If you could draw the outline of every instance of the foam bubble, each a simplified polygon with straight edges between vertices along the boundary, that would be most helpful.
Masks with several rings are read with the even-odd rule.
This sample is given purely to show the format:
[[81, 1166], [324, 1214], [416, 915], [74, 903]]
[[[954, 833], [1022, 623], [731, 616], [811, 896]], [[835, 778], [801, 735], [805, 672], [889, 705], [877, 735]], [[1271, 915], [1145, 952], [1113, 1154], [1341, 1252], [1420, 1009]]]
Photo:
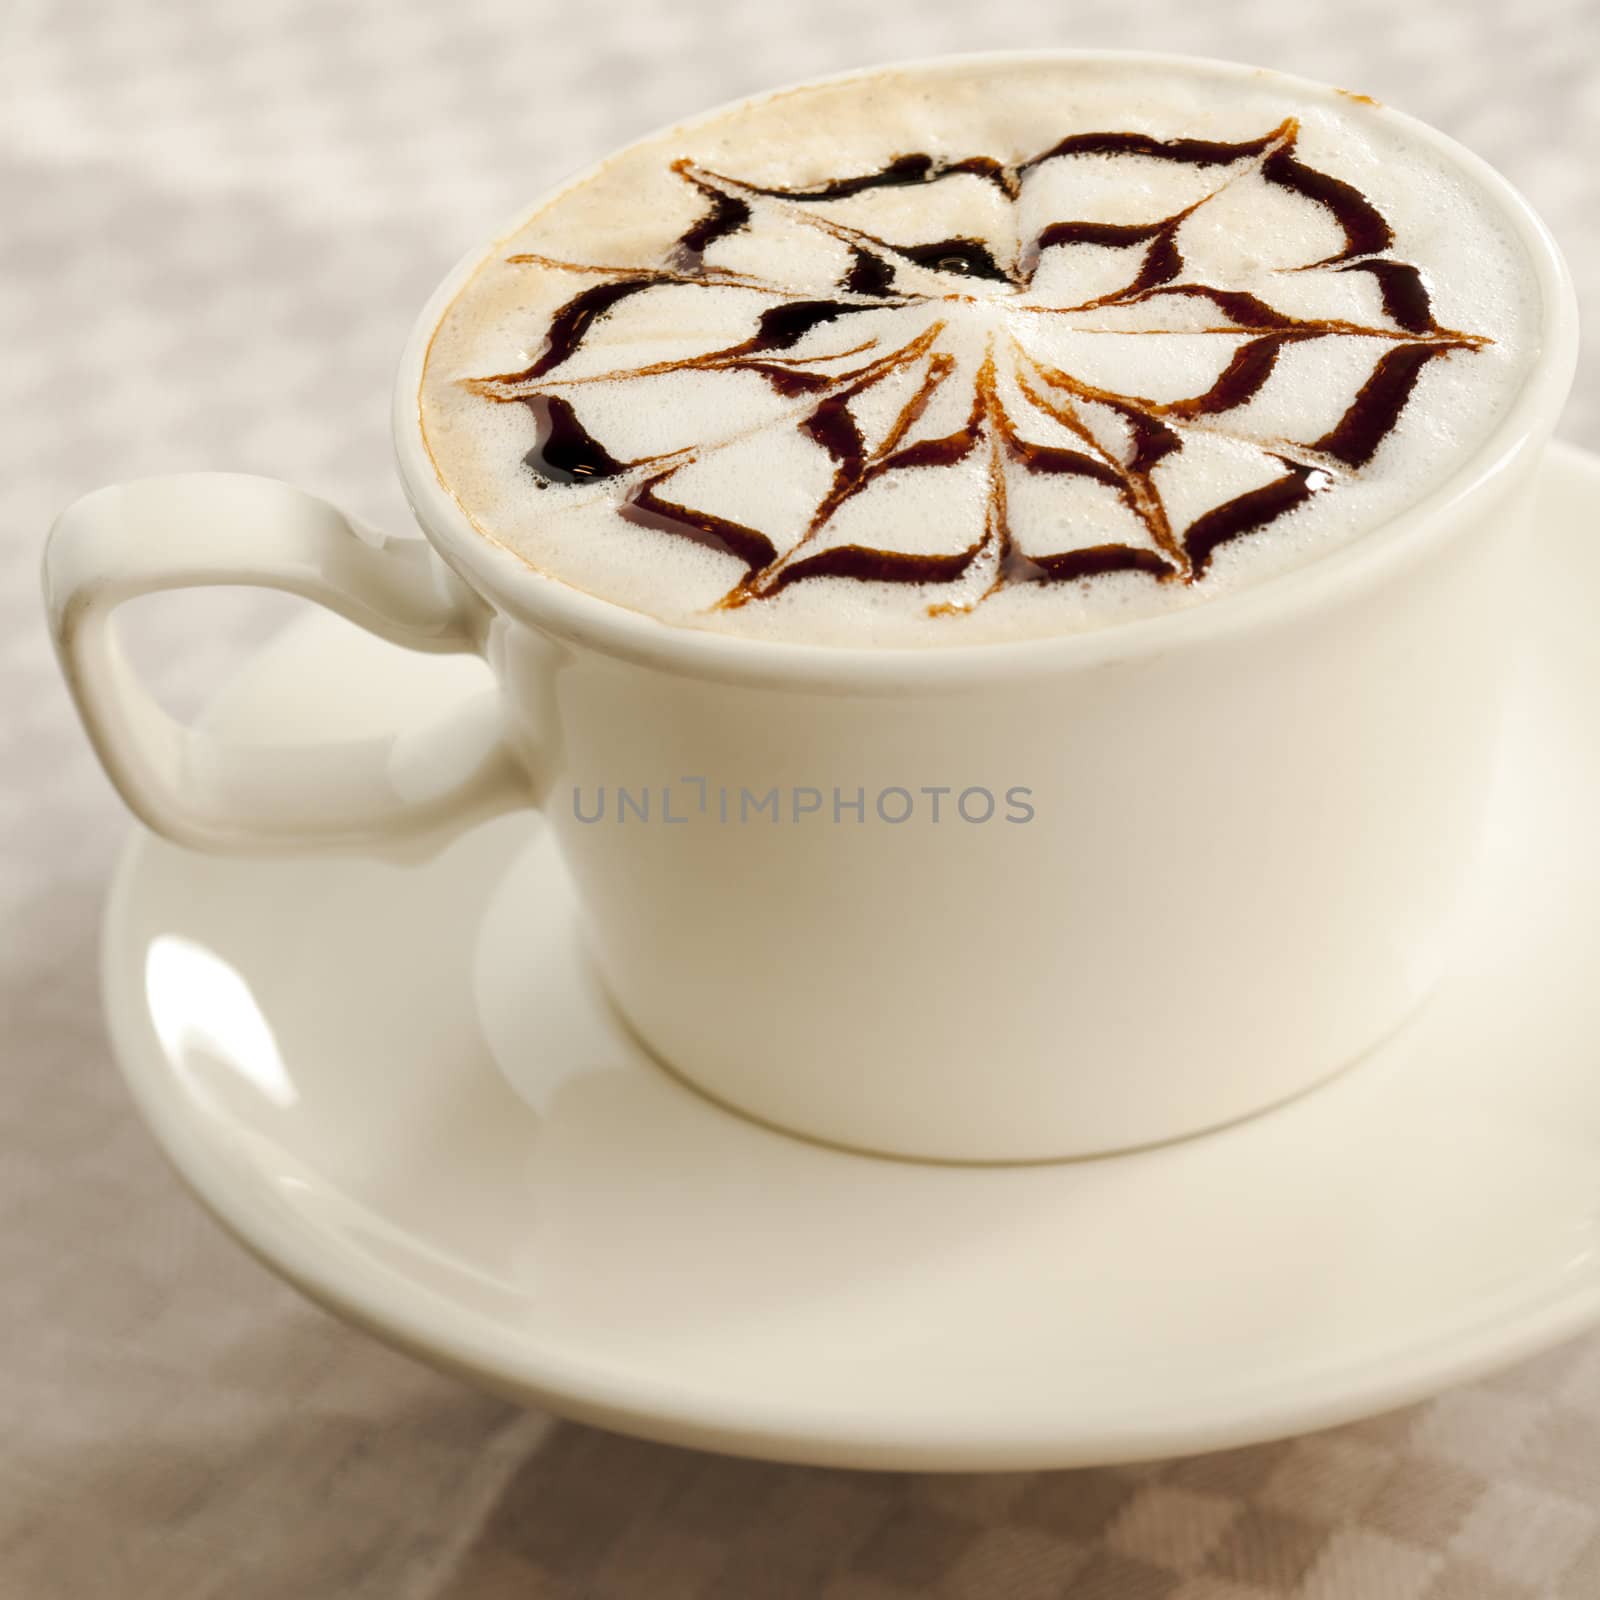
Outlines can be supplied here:
[[[1375, 529], [1455, 472], [1510, 404], [1537, 348], [1530, 266], [1491, 194], [1379, 109], [1267, 74], [1044, 58], [1022, 65], [936, 65], [803, 88], [739, 105], [632, 146], [568, 186], [493, 249], [445, 313], [429, 351], [420, 400], [425, 438], [443, 479], [482, 533], [569, 585], [686, 627], [823, 643], [942, 645], [1086, 630], [1185, 606], [1271, 577]], [[1352, 407], [1377, 375], [1405, 398], [1391, 427], [1352, 431]], [[1185, 535], [1230, 519], [1231, 536], [1214, 546]], [[849, 184], [888, 168], [899, 183]], [[1085, 579], [1085, 551], [1112, 550]]]

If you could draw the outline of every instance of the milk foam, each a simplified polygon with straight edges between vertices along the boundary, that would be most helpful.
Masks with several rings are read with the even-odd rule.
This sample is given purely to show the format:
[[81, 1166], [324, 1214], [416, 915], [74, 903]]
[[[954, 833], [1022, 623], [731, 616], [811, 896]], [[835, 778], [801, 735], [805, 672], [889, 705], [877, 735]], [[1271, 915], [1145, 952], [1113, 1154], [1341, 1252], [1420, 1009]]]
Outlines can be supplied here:
[[[438, 325], [419, 397], [425, 437], [441, 477], [480, 531], [567, 584], [676, 624], [752, 636], [826, 643], [940, 645], [1078, 631], [1194, 604], [1285, 571], [1371, 530], [1456, 472], [1514, 398], [1537, 346], [1530, 266], [1490, 195], [1397, 120], [1348, 96], [1260, 73], [1043, 58], [1027, 65], [933, 65], [808, 87], [736, 106], [632, 146], [570, 184], [491, 250]], [[1098, 132], [1241, 146], [1180, 161], [1134, 139], [1102, 148], [1080, 137]], [[1391, 425], [1363, 443], [1350, 420], [1358, 396], [1370, 413], [1374, 386], [1402, 399]], [[752, 349], [765, 312], [822, 305], [797, 336]], [[933, 160], [928, 178], [838, 192], [914, 151]], [[555, 426], [583, 442], [576, 454], [536, 450]], [[615, 288], [586, 314], [575, 300], [607, 283]], [[1026, 164], [1077, 135], [1067, 154]]]

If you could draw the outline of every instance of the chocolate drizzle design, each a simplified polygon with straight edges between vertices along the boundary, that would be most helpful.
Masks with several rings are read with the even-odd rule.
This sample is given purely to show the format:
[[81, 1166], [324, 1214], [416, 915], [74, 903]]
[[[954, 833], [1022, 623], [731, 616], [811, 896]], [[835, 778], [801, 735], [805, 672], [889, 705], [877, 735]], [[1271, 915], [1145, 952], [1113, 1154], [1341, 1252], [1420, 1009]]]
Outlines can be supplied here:
[[[627, 523], [714, 549], [744, 569], [718, 604], [739, 607], [816, 577], [943, 587], [931, 614], [964, 613], [1007, 585], [1080, 581], [1120, 571], [1183, 584], [1201, 581], [1220, 546], [1257, 533], [1366, 466], [1396, 425], [1428, 363], [1490, 341], [1439, 325], [1420, 269], [1392, 256], [1392, 228], [1360, 190], [1298, 159], [1294, 120], [1239, 144], [1118, 132], [1079, 133], [1020, 163], [901, 154], [880, 170], [798, 188], [763, 187], [677, 160], [672, 171], [697, 192], [703, 208], [658, 265], [600, 266], [520, 254], [509, 260], [596, 278], [555, 311], [537, 357], [521, 371], [468, 381], [486, 399], [528, 407], [538, 440], [525, 459], [541, 487], [598, 485]], [[831, 480], [800, 535], [781, 548], [768, 533], [693, 506], [673, 485], [685, 467], [746, 435], [747, 428], [659, 455], [622, 460], [586, 428], [573, 401], [586, 383], [628, 383], [683, 370], [756, 374], [789, 406], [775, 426], [795, 429], [829, 459]], [[876, 189], [978, 181], [1014, 204], [1040, 168], [1074, 156], [1165, 163], [1215, 172], [1216, 184], [1173, 215], [1136, 223], [1054, 220], [1003, 247], [971, 236], [898, 243], [843, 222], [837, 204]], [[1319, 209], [1344, 242], [1323, 258], [1280, 271], [1364, 276], [1376, 287], [1383, 323], [1292, 316], [1254, 294], [1187, 276], [1184, 227], [1225, 189], [1248, 178]], [[1228, 337], [1232, 353], [1204, 392], [1163, 402], [1099, 387], [1054, 365], [1031, 346], [1029, 324], [1061, 316], [1077, 331]], [[980, 521], [964, 548], [936, 554], [828, 540], [829, 528], [845, 503], [895, 473], [976, 463], [986, 487]], [[672, 285], [734, 289], [740, 336], [698, 355], [570, 376], [564, 370], [600, 322], [626, 301]], [[1290, 347], [1351, 338], [1379, 342], [1372, 366], [1335, 425], [1309, 443], [1255, 436], [1226, 423], [1262, 391]], [[1017, 474], [1066, 480], [1116, 499], [1143, 532], [1133, 540], [1024, 552], [1007, 513]], [[1197, 432], [1223, 433], [1258, 450], [1264, 481], [1175, 526], [1163, 497], [1163, 468]], [[827, 292], [809, 291], [717, 263], [717, 246], [772, 221], [821, 230], [843, 263]], [[1035, 291], [1035, 280], [1053, 251], [1112, 251], [1127, 267], [1122, 287], [1067, 305]], [[917, 432], [930, 404], [947, 383], [971, 386], [964, 422], [935, 438]], [[962, 362], [951, 328], [962, 304], [992, 309], [979, 353]], [[893, 379], [899, 409], [871, 438], [857, 410], [862, 398]], [[1132, 305], [1146, 308], [1139, 327], [1099, 327], [1095, 318]]]

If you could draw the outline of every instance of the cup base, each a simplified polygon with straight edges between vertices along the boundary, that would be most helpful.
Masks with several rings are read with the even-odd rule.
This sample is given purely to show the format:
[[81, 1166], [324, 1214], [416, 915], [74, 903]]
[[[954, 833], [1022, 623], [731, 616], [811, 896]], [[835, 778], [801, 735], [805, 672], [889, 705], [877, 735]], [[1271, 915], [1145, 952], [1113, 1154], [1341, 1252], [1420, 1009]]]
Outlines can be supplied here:
[[[590, 962], [592, 980], [618, 1024], [656, 1069], [722, 1112], [779, 1135], [852, 1156], [922, 1165], [987, 1168], [1048, 1166], [1098, 1160], [1165, 1149], [1231, 1129], [1310, 1096], [1347, 1073], [1358, 1071], [1369, 1057], [1398, 1045], [1401, 1035], [1426, 1008], [1438, 984], [1431, 986], [1388, 1028], [1363, 1049], [1331, 1067], [1323, 1067], [1285, 1093], [1213, 1120], [1148, 1138], [1082, 1147], [1068, 1131], [1060, 1137], [1059, 1148], [1039, 1152], [1037, 1133], [1030, 1141], [1030, 1153], [967, 1153], [965, 1147], [954, 1154], [938, 1144], [917, 1144], [914, 1133], [886, 1138], [881, 1143], [861, 1142], [826, 1125], [778, 1120], [699, 1079], [693, 1067], [681, 1067], [655, 1048]], [[950, 1117], [942, 1115], [938, 1120], [944, 1126]], [[907, 1118], [907, 1127], [914, 1129], [914, 1119]]]

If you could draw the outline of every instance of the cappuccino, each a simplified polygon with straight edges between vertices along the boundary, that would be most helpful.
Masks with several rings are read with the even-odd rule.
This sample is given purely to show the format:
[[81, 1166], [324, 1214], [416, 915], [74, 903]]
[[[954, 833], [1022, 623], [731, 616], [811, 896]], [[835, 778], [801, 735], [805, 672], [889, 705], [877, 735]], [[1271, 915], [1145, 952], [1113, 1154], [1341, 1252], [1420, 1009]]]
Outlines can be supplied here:
[[1082, 631], [1193, 605], [1282, 573], [1370, 533], [1458, 473], [1510, 405], [1538, 351], [1530, 268], [1492, 194], [1397, 116], [1340, 91], [1235, 67], [1042, 57], [1033, 62], [933, 64], [833, 80], [738, 104], [634, 145], [570, 183], [491, 250], [445, 311], [431, 342], [419, 399], [424, 437], [440, 479], [481, 534], [563, 583], [679, 626], [803, 643], [941, 646]]

